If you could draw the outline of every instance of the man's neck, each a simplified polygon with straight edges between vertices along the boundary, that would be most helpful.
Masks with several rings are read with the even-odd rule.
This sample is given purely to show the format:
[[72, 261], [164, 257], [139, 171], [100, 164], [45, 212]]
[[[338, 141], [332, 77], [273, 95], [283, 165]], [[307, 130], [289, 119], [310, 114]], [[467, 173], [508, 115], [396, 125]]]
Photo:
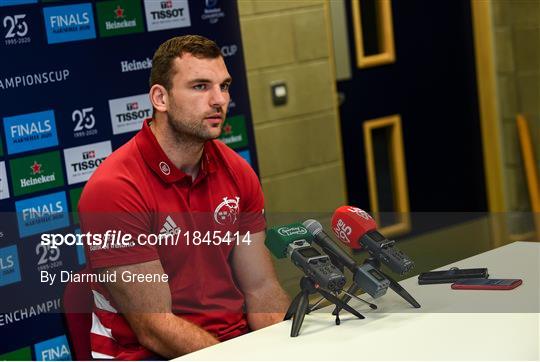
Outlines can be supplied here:
[[150, 124], [150, 128], [161, 148], [176, 168], [180, 170], [186, 174], [191, 176], [192, 180], [196, 178], [200, 169], [202, 155], [204, 147], [204, 142], [196, 141], [191, 138], [175, 135], [172, 130], [166, 129], [167, 125], [165, 121], [159, 126], [154, 120]]

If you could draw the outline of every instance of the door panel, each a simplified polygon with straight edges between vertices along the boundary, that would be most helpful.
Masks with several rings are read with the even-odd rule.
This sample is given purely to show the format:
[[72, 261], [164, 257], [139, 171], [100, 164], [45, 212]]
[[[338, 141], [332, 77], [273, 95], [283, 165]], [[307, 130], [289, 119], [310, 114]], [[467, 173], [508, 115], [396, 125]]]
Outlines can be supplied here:
[[[347, 23], [352, 70], [352, 79], [338, 81], [337, 86], [343, 100], [340, 109], [349, 203], [368, 209], [373, 208], [369, 201], [368, 175], [366, 169], [366, 155], [363, 133], [363, 123], [377, 118], [399, 115], [401, 119], [410, 208], [411, 212], [486, 212], [486, 199], [477, 95], [470, 2], [466, 0], [424, 1], [391, 1], [396, 58], [394, 63], [361, 69], [357, 67], [352, 1], [346, 1]], [[380, 207], [380, 211], [394, 211]], [[469, 217], [462, 214], [459, 219]]]

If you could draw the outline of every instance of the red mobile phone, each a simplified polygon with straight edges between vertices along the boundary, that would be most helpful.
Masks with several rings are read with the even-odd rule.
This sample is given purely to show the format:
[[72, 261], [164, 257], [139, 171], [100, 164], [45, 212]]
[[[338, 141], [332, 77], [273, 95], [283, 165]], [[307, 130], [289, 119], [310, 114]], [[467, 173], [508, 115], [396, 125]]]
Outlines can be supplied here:
[[513, 289], [522, 284], [522, 279], [465, 279], [454, 283], [451, 286], [452, 289], [480, 290], [509, 290]]

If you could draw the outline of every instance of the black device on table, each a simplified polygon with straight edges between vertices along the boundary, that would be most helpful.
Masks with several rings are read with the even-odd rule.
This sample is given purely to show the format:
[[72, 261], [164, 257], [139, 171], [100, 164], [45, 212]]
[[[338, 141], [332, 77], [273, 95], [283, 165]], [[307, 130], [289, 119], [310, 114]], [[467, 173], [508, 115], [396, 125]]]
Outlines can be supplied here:
[[448, 270], [426, 272], [420, 273], [418, 277], [418, 284], [422, 285], [425, 284], [430, 284], [453, 283], [460, 280], [465, 279], [485, 279], [489, 276], [487, 268], [476, 268], [466, 269], [452, 268]]

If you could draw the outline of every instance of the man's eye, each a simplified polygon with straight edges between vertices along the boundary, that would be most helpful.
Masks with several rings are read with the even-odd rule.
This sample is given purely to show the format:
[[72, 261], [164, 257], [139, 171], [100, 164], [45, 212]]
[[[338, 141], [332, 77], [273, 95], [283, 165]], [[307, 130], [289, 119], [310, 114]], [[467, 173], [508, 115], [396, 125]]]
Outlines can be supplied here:
[[196, 90], [204, 90], [206, 89], [206, 85], [204, 84], [198, 84], [192, 87]]
[[226, 83], [228, 84], [222, 84], [221, 86], [221, 90], [224, 91], [228, 91], [230, 87], [230, 84]]

